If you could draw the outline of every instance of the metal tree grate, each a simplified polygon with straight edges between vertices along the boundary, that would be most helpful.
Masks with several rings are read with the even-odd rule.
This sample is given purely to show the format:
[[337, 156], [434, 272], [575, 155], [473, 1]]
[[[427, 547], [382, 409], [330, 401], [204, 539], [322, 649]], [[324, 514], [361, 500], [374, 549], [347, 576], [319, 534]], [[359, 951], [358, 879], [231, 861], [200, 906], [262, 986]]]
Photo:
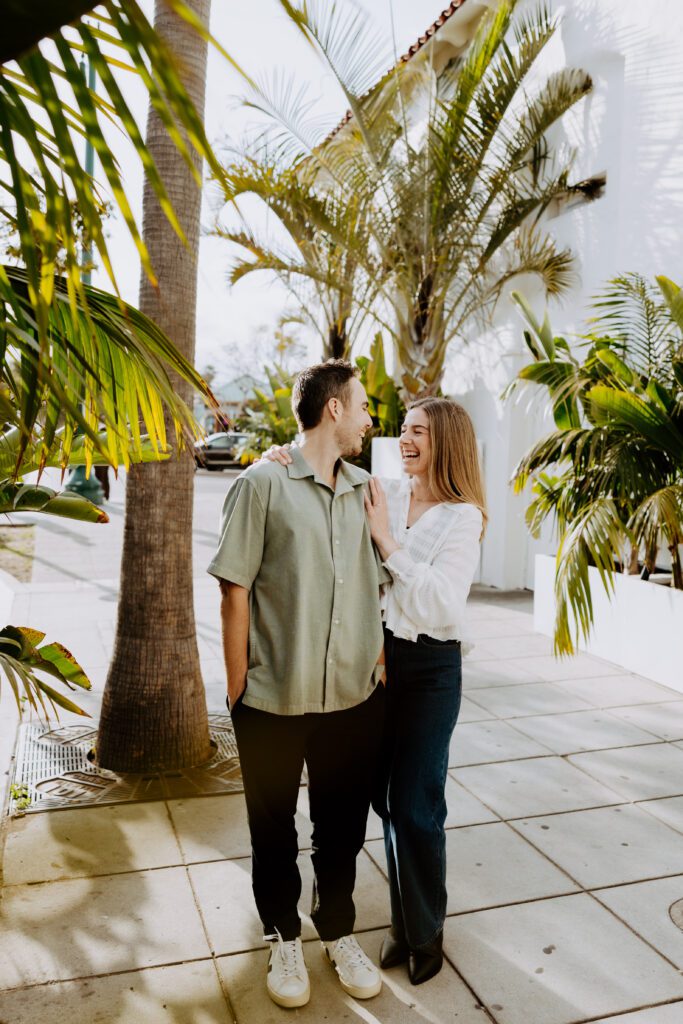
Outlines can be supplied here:
[[209, 715], [210, 734], [215, 747], [212, 759], [197, 767], [168, 772], [120, 775], [97, 767], [87, 758], [96, 740], [97, 728], [93, 726], [66, 726], [48, 730], [41, 724], [27, 723], [19, 726], [16, 754], [10, 792], [9, 814], [18, 814], [80, 806], [187, 797], [239, 791], [243, 789], [236, 742], [229, 714]]

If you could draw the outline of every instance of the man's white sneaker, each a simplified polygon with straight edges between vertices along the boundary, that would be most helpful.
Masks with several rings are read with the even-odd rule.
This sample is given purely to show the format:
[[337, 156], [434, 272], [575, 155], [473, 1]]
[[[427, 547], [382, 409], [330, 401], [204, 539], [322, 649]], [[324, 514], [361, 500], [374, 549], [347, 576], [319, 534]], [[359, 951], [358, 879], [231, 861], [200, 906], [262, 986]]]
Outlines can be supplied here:
[[337, 972], [342, 988], [349, 994], [358, 999], [368, 999], [378, 994], [382, 986], [382, 980], [379, 971], [367, 956], [353, 935], [338, 938], [335, 942], [323, 943], [323, 948], [325, 953]]
[[271, 947], [267, 979], [267, 990], [270, 997], [277, 1005], [287, 1008], [301, 1007], [307, 1004], [310, 998], [310, 985], [300, 937], [286, 942], [279, 936], [270, 942]]

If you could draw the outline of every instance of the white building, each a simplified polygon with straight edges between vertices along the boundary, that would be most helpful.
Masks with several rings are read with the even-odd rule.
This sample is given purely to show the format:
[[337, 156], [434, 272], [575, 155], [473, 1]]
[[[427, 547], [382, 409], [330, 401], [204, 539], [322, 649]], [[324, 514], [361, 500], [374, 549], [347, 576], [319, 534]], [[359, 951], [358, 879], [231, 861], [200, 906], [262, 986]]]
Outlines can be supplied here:
[[[577, 150], [572, 181], [606, 175], [604, 195], [593, 202], [569, 207], [546, 219], [546, 227], [576, 255], [577, 283], [561, 304], [549, 307], [554, 331], [568, 335], [580, 332], [591, 298], [610, 277], [632, 270], [651, 278], [662, 273], [683, 284], [683, 29], [683, 5], [680, 0], [552, 0], [551, 7], [562, 20], [556, 35], [537, 63], [541, 76], [564, 65], [584, 68], [593, 78], [593, 92], [562, 120], [561, 137]], [[498, 307], [496, 335], [474, 342], [466, 353], [450, 356], [444, 388], [468, 408], [482, 442], [491, 522], [483, 548], [480, 581], [501, 588], [533, 587], [533, 560], [535, 553], [551, 548], [530, 538], [524, 523], [525, 497], [514, 495], [507, 481], [523, 452], [553, 424], [525, 400], [516, 405], [501, 402], [501, 392], [520, 366], [529, 361], [517, 315], [506, 300]], [[447, 10], [448, 20], [434, 31], [432, 46], [457, 36], [461, 20], [463, 26], [483, 4], [476, 0], [463, 0]], [[516, 285], [542, 308], [543, 302], [533, 290], [533, 281], [517, 281]]]

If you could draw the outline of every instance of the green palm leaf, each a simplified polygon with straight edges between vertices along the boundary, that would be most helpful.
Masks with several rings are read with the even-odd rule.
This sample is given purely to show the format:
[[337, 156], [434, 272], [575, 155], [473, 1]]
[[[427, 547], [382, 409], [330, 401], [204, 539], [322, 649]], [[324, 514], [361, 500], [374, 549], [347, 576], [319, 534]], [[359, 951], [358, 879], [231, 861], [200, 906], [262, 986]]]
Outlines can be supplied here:
[[614, 590], [615, 552], [619, 552], [629, 538], [629, 534], [613, 501], [607, 497], [602, 497], [587, 506], [568, 528], [562, 539], [557, 555], [555, 584], [556, 614], [554, 648], [558, 655], [572, 655], [579, 636], [588, 637], [593, 623], [593, 606], [588, 569], [591, 564], [597, 568], [602, 583], [608, 595]]
[[[11, 321], [5, 325], [7, 347], [5, 363], [0, 371], [17, 404], [20, 440], [15, 449], [18, 473], [31, 437], [36, 436], [44, 458], [54, 457], [53, 446], [58, 421], [61, 425], [59, 458], [63, 467], [69, 464], [75, 429], [83, 431], [86, 467], [91, 466], [95, 450], [116, 465], [142, 460], [143, 454], [140, 424], [149, 436], [147, 454], [151, 444], [160, 456], [168, 448], [163, 409], [169, 411], [177, 439], [196, 434], [193, 415], [175, 393], [168, 373], [173, 371], [215, 402], [206, 383], [150, 318], [98, 288], [83, 286], [86, 305], [72, 304], [68, 282], [56, 277], [41, 345], [30, 299], [27, 270], [5, 266], [3, 272], [24, 326]], [[43, 409], [48, 417], [43, 431]], [[100, 434], [100, 421], [105, 425], [104, 434]]]

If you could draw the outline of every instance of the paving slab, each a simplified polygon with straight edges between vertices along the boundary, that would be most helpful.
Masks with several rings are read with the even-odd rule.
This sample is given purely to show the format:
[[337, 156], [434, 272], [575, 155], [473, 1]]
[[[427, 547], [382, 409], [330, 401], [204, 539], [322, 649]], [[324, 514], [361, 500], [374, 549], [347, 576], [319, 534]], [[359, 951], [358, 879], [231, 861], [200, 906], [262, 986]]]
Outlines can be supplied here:
[[511, 619], [486, 616], [469, 623], [468, 633], [474, 643], [478, 643], [483, 640], [522, 636], [534, 636], [534, 628], [533, 615], [529, 614], [522, 618], [516, 617]]
[[[175, 827], [185, 864], [229, 858], [229, 859], [251, 857], [251, 846], [244, 794], [238, 793], [169, 801], [168, 806]], [[300, 807], [295, 817], [300, 849], [310, 848], [311, 828], [304, 791], [300, 796]]]
[[447, 815], [446, 827], [451, 828], [491, 822], [500, 820], [498, 815], [453, 778], [450, 772], [446, 782]]
[[658, 1006], [649, 1006], [644, 1009], [616, 1017], [602, 1018], [598, 1021], [594, 1021], [593, 1024], [679, 1024], [683, 1019], [683, 1002], [676, 1002]]
[[470, 692], [470, 700], [497, 717], [514, 719], [524, 716], [567, 712], [590, 709], [591, 705], [586, 701], [555, 684], [547, 683], [532, 683], [509, 687], [492, 687], [476, 689]]
[[87, 1024], [189, 1024], [232, 1024], [234, 1018], [222, 991], [215, 966], [209, 959], [198, 962], [161, 967], [109, 976], [50, 984], [0, 993], [0, 1021], [10, 1024], [32, 1024], [49, 1021], [53, 1024], [74, 1024], [75, 1020]]
[[580, 894], [469, 914], [447, 919], [444, 945], [448, 957], [489, 1008], [498, 1024], [570, 1024], [683, 997], [683, 976], [588, 894]]
[[538, 682], [543, 681], [542, 676], [536, 674], [531, 665], [534, 659], [488, 660], [479, 660], [472, 663], [467, 656], [463, 662], [463, 688], [465, 693], [473, 689], [495, 686], [513, 686], [521, 683]]
[[91, 808], [85, 816], [82, 809], [62, 810], [27, 815], [14, 821], [7, 837], [3, 866], [3, 885], [10, 885], [84, 876], [102, 875], [182, 864], [182, 857], [165, 804], [157, 802]]
[[650, 680], [634, 675], [625, 674], [619, 675], [567, 680], [562, 684], [567, 690], [595, 707], [603, 708], [679, 701], [682, 696], [677, 692]]
[[624, 805], [617, 807], [596, 809], [516, 821], [513, 826], [534, 845], [585, 887], [608, 886], [666, 875], [679, 874], [683, 868], [683, 837], [637, 807]]
[[[447, 863], [448, 914], [459, 914], [476, 910], [577, 892], [578, 886], [503, 822], [466, 828], [450, 829], [446, 831]], [[366, 848], [382, 871], [386, 871], [384, 843], [369, 842]]]
[[[432, 981], [417, 988], [410, 985], [404, 966], [382, 972], [383, 988], [379, 995], [371, 1000], [357, 1001], [343, 992], [329, 963], [323, 958], [319, 941], [304, 942], [304, 952], [311, 983], [311, 999], [307, 1006], [296, 1011], [284, 1011], [273, 1004], [265, 990], [267, 952], [263, 950], [217, 958], [217, 966], [225, 982], [237, 1024], [282, 1024], [283, 1020], [295, 1018], [303, 1024], [356, 1024], [459, 1024], [485, 1024], [490, 1019], [462, 980], [448, 963]], [[359, 934], [358, 939], [369, 956], [377, 963], [382, 939], [385, 933], [381, 930]]]
[[4, 890], [0, 914], [0, 990], [22, 986], [125, 971], [206, 957], [210, 952], [185, 868], [165, 868], [156, 870], [8, 887]]
[[639, 802], [637, 806], [658, 818], [677, 831], [683, 832], [683, 796], [680, 797], [668, 798]]
[[573, 755], [569, 757], [569, 761], [600, 782], [610, 787], [629, 800], [642, 800], [660, 797], [683, 795], [683, 750], [665, 743]]
[[579, 653], [571, 657], [557, 658], [551, 655], [543, 656], [537, 656], [527, 659], [529, 666], [544, 682], [559, 682], [575, 679], [592, 678], [602, 676], [623, 675], [623, 668], [614, 664], [584, 653]]
[[533, 716], [515, 720], [515, 728], [538, 742], [542, 743], [554, 753], [562, 755], [584, 751], [651, 743], [652, 735], [634, 724], [620, 719], [606, 711], [595, 709], [588, 711], [583, 711], [550, 715]]
[[552, 655], [553, 642], [550, 638], [540, 634], [530, 634], [516, 635], [478, 641], [468, 656], [471, 662], [486, 660], [504, 660], [518, 658], [527, 658], [531, 656], [548, 656]]
[[[251, 885], [251, 859], [237, 859], [191, 865], [188, 870], [196, 898], [208, 933], [212, 951], [219, 955], [246, 951], [263, 946], [263, 930], [254, 903]], [[388, 888], [386, 880], [374, 862], [365, 851], [361, 851], [357, 863], [357, 876], [354, 900], [357, 910], [356, 929], [363, 930], [388, 926], [390, 922]], [[313, 877], [309, 853], [302, 853], [298, 861], [302, 880], [302, 894], [299, 904], [302, 921], [302, 935], [306, 940], [317, 936], [309, 916]]]
[[495, 719], [496, 715], [480, 706], [476, 704], [465, 696], [462, 699], [458, 719], [458, 724], [463, 723]]
[[449, 767], [456, 767], [539, 756], [545, 756], [551, 752], [548, 747], [525, 735], [504, 721], [493, 720], [489, 721], [458, 724], [451, 740], [449, 756]]
[[595, 893], [596, 898], [615, 913], [636, 932], [670, 960], [679, 970], [683, 968], [683, 874], [614, 888], [603, 889]]
[[669, 741], [683, 740], [683, 699], [664, 703], [612, 708], [612, 714], [648, 732], [661, 739]]
[[517, 818], [619, 803], [623, 800], [617, 793], [596, 781], [559, 757], [543, 757], [452, 769], [453, 776], [484, 803], [505, 819]]

